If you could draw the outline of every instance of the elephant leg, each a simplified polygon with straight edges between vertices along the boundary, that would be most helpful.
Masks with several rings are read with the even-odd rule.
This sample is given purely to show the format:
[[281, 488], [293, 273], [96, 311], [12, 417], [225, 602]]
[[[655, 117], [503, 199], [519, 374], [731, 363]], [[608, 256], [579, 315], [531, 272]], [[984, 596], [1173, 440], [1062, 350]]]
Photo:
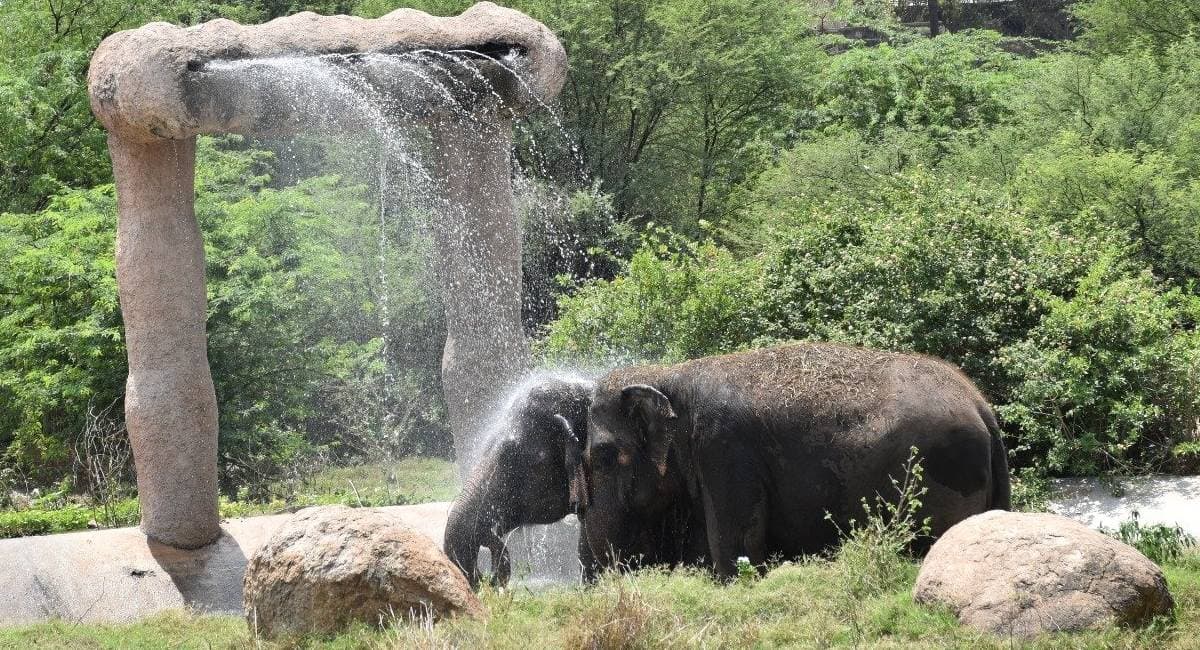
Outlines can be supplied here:
[[502, 586], [507, 585], [511, 574], [511, 564], [510, 557], [505, 541], [493, 532], [487, 542], [487, 546], [491, 554], [492, 560], [492, 569], [494, 584], [498, 586]]
[[587, 538], [585, 524], [582, 518], [580, 518], [578, 550], [579, 560], [581, 567], [581, 576], [583, 584], [595, 584], [597, 576], [597, 566], [589, 544]]
[[758, 472], [746, 466], [737, 452], [729, 453], [722, 449], [722, 453], [710, 454], [701, 460], [700, 481], [709, 551], [714, 572], [722, 579], [731, 579], [737, 575], [737, 561], [739, 557], [747, 557], [752, 565], [761, 567], [766, 561], [767, 505], [767, 492]]

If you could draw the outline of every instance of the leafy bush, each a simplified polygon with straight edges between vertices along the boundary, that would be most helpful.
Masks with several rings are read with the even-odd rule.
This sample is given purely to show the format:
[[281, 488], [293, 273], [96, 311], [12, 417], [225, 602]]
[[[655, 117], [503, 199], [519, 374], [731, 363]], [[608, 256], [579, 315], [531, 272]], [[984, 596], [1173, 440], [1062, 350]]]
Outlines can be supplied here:
[[857, 48], [832, 59], [813, 100], [812, 128], [848, 128], [874, 139], [882, 135], [888, 127], [920, 132], [930, 138], [944, 142], [949, 138], [969, 138], [980, 130], [1006, 120], [1008, 108], [1002, 97], [1012, 80], [1005, 73], [1015, 65], [1015, 58], [996, 47], [1000, 36], [992, 31], [942, 36], [935, 40], [921, 39], [896, 47], [885, 44], [875, 48]]
[[1200, 229], [1200, 184], [1188, 176], [1180, 162], [1166, 152], [1140, 150], [1126, 151], [1119, 150], [1095, 151], [1076, 134], [1068, 132], [1038, 155], [1029, 157], [1021, 166], [1014, 184], [1025, 208], [1043, 222], [1056, 223], [1065, 232], [1123, 248], [1158, 276], [1181, 285], [1200, 279], [1200, 244], [1195, 235]]
[[761, 272], [755, 261], [737, 261], [730, 252], [711, 241], [695, 243], [660, 229], [648, 236], [629, 262], [624, 274], [610, 281], [597, 280], [584, 283], [574, 294], [560, 298], [560, 317], [550, 325], [540, 347], [547, 359], [563, 362], [633, 362], [639, 360], [678, 360], [731, 351], [747, 345], [755, 337], [757, 296], [761, 290]]
[[45, 210], [30, 215], [0, 214], [0, 369], [0, 443], [6, 461], [38, 485], [56, 480], [68, 470], [70, 439], [82, 429], [90, 401], [107, 404], [122, 392], [125, 372], [125, 351], [116, 290], [114, 245], [116, 225], [116, 202], [112, 185], [82, 191], [73, 191], [55, 197]]
[[1044, 246], [1055, 239], [1053, 231], [1034, 226], [1021, 210], [1001, 196], [945, 184], [940, 178], [922, 171], [885, 179], [859, 198], [801, 199], [798, 206], [764, 219], [773, 226], [765, 230], [759, 246], [775, 241], [776, 248], [767, 260], [761, 327], [768, 340], [810, 339], [839, 341], [874, 347], [922, 352], [956, 362], [992, 396], [1003, 396], [1007, 380], [995, 357], [998, 348], [1021, 337], [1038, 319], [1033, 296], [1036, 290], [1056, 290], [1080, 263]]
[[1054, 473], [1083, 474], [1153, 466], [1167, 460], [1173, 443], [1191, 433], [1200, 403], [1194, 389], [1200, 370], [1200, 352], [1195, 335], [1189, 334], [1200, 314], [1200, 302], [1176, 289], [1161, 291], [1149, 273], [1134, 274], [1120, 262], [1107, 257], [1095, 261], [1071, 297], [1043, 296], [1045, 316], [1024, 340], [1002, 349], [1000, 360], [1016, 379], [1009, 400], [998, 409], [1005, 421], [1020, 428], [1021, 438], [1016, 451]]
[[[19, 511], [0, 511], [0, 538], [16, 537], [51, 534], [87, 529], [105, 519], [106, 509], [79, 504], [71, 504], [60, 508], [35, 508]], [[127, 499], [111, 505], [107, 513], [108, 519], [104, 525], [119, 526], [134, 526], [140, 521], [140, 508], [136, 499]]]
[[1082, 0], [1071, 7], [1071, 11], [1085, 26], [1083, 41], [1088, 47], [1107, 52], [1146, 47], [1161, 52], [1172, 43], [1200, 30], [1200, 12], [1191, 0]]
[[1111, 536], [1135, 548], [1155, 563], [1160, 564], [1178, 561], [1187, 550], [1196, 547], [1196, 539], [1178, 526], [1168, 526], [1159, 524], [1143, 525], [1140, 521], [1138, 512], [1134, 510], [1130, 519], [1121, 523], [1116, 531], [1101, 530]]

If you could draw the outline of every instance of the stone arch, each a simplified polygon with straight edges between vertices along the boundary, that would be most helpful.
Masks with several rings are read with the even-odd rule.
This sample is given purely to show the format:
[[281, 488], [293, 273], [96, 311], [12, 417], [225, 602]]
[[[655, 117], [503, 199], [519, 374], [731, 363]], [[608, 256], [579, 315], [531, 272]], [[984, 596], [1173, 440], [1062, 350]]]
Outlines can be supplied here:
[[[455, 206], [435, 224], [435, 250], [447, 272], [442, 282], [448, 331], [443, 363], [443, 379], [457, 451], [462, 455], [480, 424], [480, 415], [528, 364], [528, 348], [521, 329], [521, 242], [513, 209], [510, 177], [511, 120], [558, 94], [567, 69], [563, 47], [546, 27], [518, 12], [483, 1], [456, 17], [440, 18], [403, 8], [376, 20], [302, 13], [251, 27], [220, 19], [187, 29], [158, 22], [108, 36], [93, 55], [88, 82], [93, 111], [107, 131], [118, 195], [117, 276], [128, 351], [126, 418], [134, 452], [144, 532], [157, 541], [180, 548], [196, 548], [213, 542], [220, 534], [217, 504], [217, 404], [207, 357], [204, 247], [194, 213], [195, 137], [200, 134], [277, 135], [332, 127], [324, 117], [337, 111], [310, 111], [317, 97], [294, 96], [305, 87], [260, 80], [250, 87], [212, 72], [213, 63], [285, 56], [340, 57], [348, 61], [368, 53], [472, 51], [480, 55], [482, 78], [460, 84], [487, 83], [489, 93], [458, 98], [478, 102], [474, 113], [488, 119], [466, 121], [438, 108], [438, 97], [415, 98], [428, 104], [423, 117], [435, 142], [433, 164], [445, 205]], [[507, 53], [522, 71], [521, 82], [491, 57]], [[471, 233], [470, 241], [444, 235], [448, 220]], [[380, 78], [382, 93], [412, 93], [412, 87], [390, 87]]]

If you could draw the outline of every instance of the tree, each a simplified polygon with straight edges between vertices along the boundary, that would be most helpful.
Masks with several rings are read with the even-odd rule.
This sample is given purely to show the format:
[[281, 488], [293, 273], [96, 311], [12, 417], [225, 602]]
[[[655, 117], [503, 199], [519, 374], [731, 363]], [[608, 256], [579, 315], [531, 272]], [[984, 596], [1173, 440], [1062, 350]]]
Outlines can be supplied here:
[[1121, 52], [1140, 43], [1144, 43], [1156, 52], [1162, 53], [1171, 45], [1195, 34], [1200, 27], [1200, 6], [1193, 0], [1083, 0], [1072, 6], [1071, 11], [1083, 24], [1085, 29], [1082, 41], [1089, 47], [1097, 51], [1109, 53]]

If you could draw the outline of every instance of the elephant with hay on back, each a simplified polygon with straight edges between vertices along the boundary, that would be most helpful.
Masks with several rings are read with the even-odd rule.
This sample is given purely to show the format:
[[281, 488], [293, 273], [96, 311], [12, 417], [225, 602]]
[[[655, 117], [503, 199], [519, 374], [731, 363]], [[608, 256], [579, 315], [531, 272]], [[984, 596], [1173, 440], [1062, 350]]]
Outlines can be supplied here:
[[586, 544], [599, 567], [612, 567], [649, 557], [710, 566], [720, 577], [733, 577], [739, 556], [760, 567], [771, 558], [817, 553], [836, 546], [841, 532], [863, 514], [863, 500], [897, 496], [891, 478], [901, 479], [912, 447], [917, 448], [927, 488], [918, 517], [930, 519], [932, 539], [972, 514], [1011, 507], [1007, 456], [992, 410], [970, 380], [946, 362], [931, 357], [806, 342], [667, 365], [616, 369], [599, 380], [589, 410], [583, 467]]

